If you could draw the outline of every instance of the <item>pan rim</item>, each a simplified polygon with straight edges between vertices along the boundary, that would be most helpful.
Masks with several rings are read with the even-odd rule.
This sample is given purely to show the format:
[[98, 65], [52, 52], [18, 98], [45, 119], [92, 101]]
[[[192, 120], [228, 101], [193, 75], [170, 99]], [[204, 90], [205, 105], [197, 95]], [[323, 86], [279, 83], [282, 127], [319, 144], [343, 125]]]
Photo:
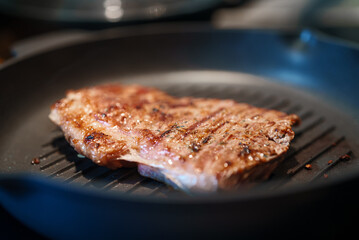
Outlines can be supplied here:
[[256, 33], [277, 34], [293, 34], [299, 37], [302, 33], [310, 34], [312, 39], [316, 41], [326, 42], [359, 51], [359, 43], [333, 36], [314, 28], [292, 29], [270, 29], [266, 28], [260, 29], [221, 28], [212, 24], [201, 22], [181, 22], [177, 23], [162, 23], [140, 24], [133, 26], [124, 26], [100, 30], [84, 32], [84, 36], [64, 42], [42, 48], [18, 57], [14, 57], [7, 60], [0, 65], [0, 71], [17, 63], [36, 56], [54, 51], [87, 43], [120, 38], [136, 37], [152, 35], [175, 34], [179, 34], [215, 32], [229, 32], [233, 31], [240, 32]]

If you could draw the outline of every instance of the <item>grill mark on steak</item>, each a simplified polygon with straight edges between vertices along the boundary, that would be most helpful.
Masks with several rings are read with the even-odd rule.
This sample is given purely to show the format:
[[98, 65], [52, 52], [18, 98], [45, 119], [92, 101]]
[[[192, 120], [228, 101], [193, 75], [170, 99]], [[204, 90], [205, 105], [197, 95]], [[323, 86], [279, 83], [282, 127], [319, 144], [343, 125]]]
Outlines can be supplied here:
[[229, 123], [229, 121], [225, 121], [221, 122], [216, 125], [215, 126], [213, 129], [212, 128], [210, 132], [212, 135], [215, 134], [220, 128], [224, 127], [224, 125]]
[[202, 144], [205, 144], [210, 140], [211, 136], [212, 135], [208, 135], [208, 136], [202, 139]]
[[177, 127], [176, 123], [175, 125], [172, 125], [171, 128], [165, 131], [160, 135], [160, 140], [162, 138], [171, 132], [173, 129]]
[[174, 117], [170, 114], [168, 114], [162, 111], [157, 111], [159, 112], [155, 112], [156, 116], [157, 116], [159, 121], [168, 121]]
[[231, 100], [180, 98], [172, 97], [156, 89], [138, 86], [106, 85], [72, 91], [68, 91], [66, 98], [60, 100], [51, 106], [50, 119], [61, 127], [69, 143], [81, 154], [93, 160], [97, 164], [111, 168], [127, 166], [126, 161], [137, 164], [140, 174], [163, 181], [175, 187], [189, 192], [198, 191], [215, 191], [219, 189], [231, 189], [252, 180], [266, 179], [278, 164], [294, 136], [291, 126], [299, 122], [299, 118], [295, 115], [287, 115], [278, 111], [258, 108], [242, 103], [237, 103]]
[[196, 123], [191, 125], [184, 134], [182, 138], [183, 139], [188, 135], [194, 132], [195, 129], [199, 127], [199, 126], [212, 118], [224, 110], [224, 108], [221, 108], [217, 110], [205, 117], [198, 121], [196, 121]]

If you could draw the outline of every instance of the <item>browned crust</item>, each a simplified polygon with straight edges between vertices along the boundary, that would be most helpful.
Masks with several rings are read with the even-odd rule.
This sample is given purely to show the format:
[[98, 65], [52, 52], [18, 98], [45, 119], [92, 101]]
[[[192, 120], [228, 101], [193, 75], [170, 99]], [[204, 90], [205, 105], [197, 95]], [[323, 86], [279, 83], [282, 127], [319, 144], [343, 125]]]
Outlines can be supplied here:
[[[289, 144], [295, 135], [290, 126], [300, 123], [300, 118], [295, 115], [288, 115], [278, 111], [259, 108], [243, 103], [237, 103], [231, 100], [184, 98], [174, 98], [156, 89], [134, 85], [129, 86], [115, 85], [105, 85], [68, 92], [67, 97], [58, 101], [51, 106], [52, 112], [49, 117], [61, 127], [71, 145], [80, 153], [90, 158], [99, 165], [115, 168], [124, 166], [124, 159], [141, 163], [159, 171], [163, 169], [176, 171], [184, 169], [192, 174], [205, 174], [215, 176], [218, 182], [218, 187], [224, 189], [232, 188], [241, 183], [258, 179], [266, 179], [278, 164], [279, 160], [289, 148]], [[137, 155], [137, 160], [130, 159], [130, 155]]]

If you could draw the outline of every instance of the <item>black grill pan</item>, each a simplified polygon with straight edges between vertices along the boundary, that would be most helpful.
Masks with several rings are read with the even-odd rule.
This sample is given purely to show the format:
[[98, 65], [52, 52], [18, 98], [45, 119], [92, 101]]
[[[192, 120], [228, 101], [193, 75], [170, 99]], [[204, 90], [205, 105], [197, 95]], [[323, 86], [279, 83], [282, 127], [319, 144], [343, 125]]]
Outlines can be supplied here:
[[[353, 207], [358, 198], [350, 190], [358, 186], [358, 115], [356, 107], [359, 98], [355, 95], [358, 84], [355, 79], [359, 77], [359, 51], [347, 45], [307, 31], [300, 33], [283, 33], [259, 31], [217, 30], [205, 28], [194, 28], [152, 27], [150, 32], [145, 28], [114, 30], [91, 35], [86, 40], [11, 61], [0, 70], [0, 77], [2, 81], [0, 109], [1, 113], [0, 180], [0, 191], [1, 203], [15, 216], [36, 231], [53, 238], [86, 237], [92, 239], [100, 238], [158, 236], [167, 237], [204, 236], [208, 237], [231, 236], [261, 236], [294, 230], [303, 226], [301, 233], [308, 232], [307, 225], [314, 222], [320, 226], [333, 224], [328, 217], [345, 218], [359, 209]], [[96, 165], [76, 153], [64, 139], [60, 130], [48, 120], [49, 106], [64, 95], [65, 90], [109, 82], [138, 83], [157, 87], [175, 96], [184, 96], [228, 98], [262, 107], [276, 109], [289, 113], [297, 113], [302, 119], [302, 124], [294, 129], [296, 136], [284, 162], [274, 173], [268, 181], [231, 192], [211, 195], [189, 196], [176, 191], [158, 182], [140, 176], [135, 169], [110, 170]]]

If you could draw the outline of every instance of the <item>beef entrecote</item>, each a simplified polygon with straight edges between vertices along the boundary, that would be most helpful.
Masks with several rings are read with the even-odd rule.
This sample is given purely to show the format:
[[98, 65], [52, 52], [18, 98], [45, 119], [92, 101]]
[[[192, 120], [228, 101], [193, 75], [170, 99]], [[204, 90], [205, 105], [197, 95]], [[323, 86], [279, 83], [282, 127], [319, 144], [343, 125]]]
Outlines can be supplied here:
[[66, 97], [53, 104], [51, 108], [50, 119], [55, 123], [60, 126], [68, 142], [81, 154], [91, 159], [97, 164], [114, 169], [126, 166], [137, 165], [140, 174], [166, 183], [176, 188], [189, 192], [212, 192], [221, 189], [232, 189], [250, 181], [267, 179], [279, 163], [288, 149], [295, 132], [291, 130], [292, 125], [299, 123], [300, 119], [295, 115], [288, 115], [282, 112], [255, 107], [245, 103], [238, 103], [232, 100], [209, 99], [188, 97], [176, 98], [154, 88], [132, 85], [111, 84], [68, 91]]

